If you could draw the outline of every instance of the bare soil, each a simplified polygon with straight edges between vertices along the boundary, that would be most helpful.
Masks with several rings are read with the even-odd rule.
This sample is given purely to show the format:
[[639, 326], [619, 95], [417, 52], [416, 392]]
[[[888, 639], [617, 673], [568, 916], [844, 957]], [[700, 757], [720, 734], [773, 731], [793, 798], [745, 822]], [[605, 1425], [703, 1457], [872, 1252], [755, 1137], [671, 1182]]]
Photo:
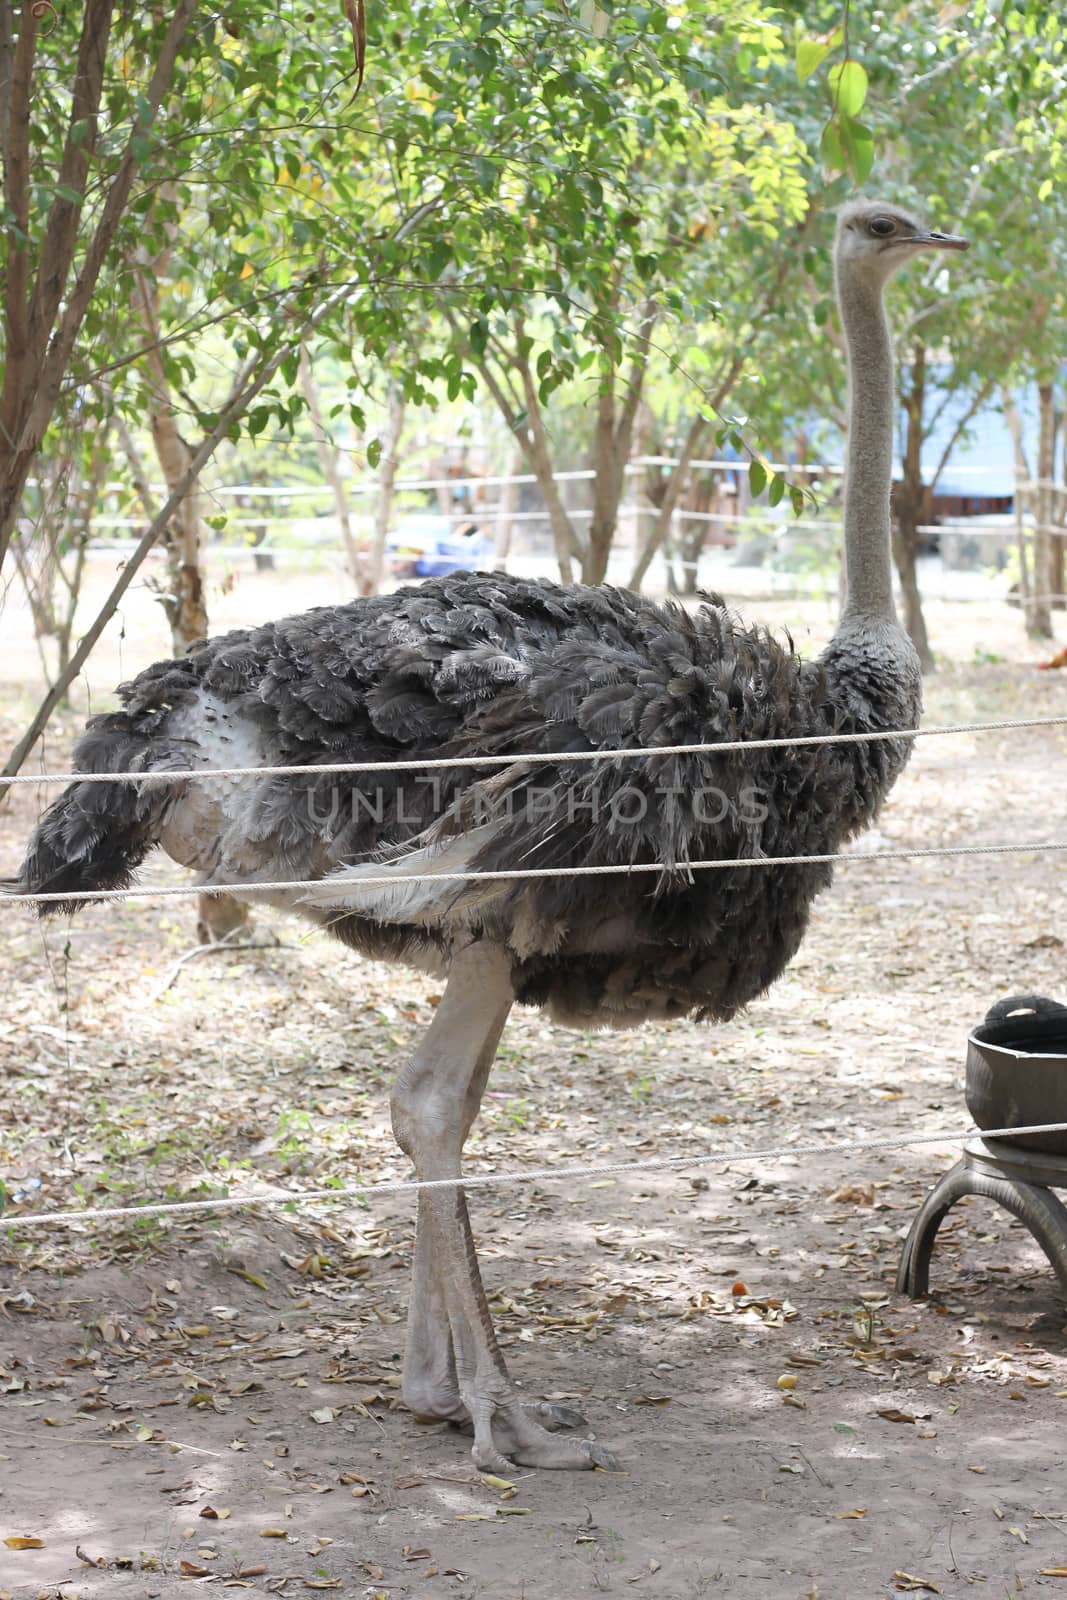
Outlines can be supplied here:
[[[592, 1430], [620, 1453], [624, 1472], [479, 1478], [459, 1432], [416, 1424], [398, 1398], [413, 1207], [408, 1194], [203, 1218], [0, 1236], [0, 1596], [172, 1597], [197, 1582], [260, 1594], [575, 1600], [594, 1594], [846, 1599], [914, 1594], [1067, 1593], [1067, 1329], [1053, 1275], [1028, 1234], [982, 1201], [956, 1208], [934, 1254], [934, 1299], [914, 1304], [893, 1292], [901, 1240], [925, 1191], [956, 1157], [957, 1143], [856, 1155], [746, 1160], [746, 1149], [966, 1126], [961, 1090], [966, 1034], [994, 998], [1022, 990], [1063, 994], [1063, 857], [1027, 855], [842, 865], [797, 962], [773, 993], [730, 1027], [660, 1026], [623, 1036], [565, 1034], [528, 1011], [514, 1014], [468, 1158], [471, 1172], [737, 1150], [727, 1167], [531, 1183], [471, 1195], [482, 1258], [506, 1354], [528, 1392], [580, 1402]], [[127, 903], [42, 927], [9, 909], [0, 960], [0, 1164], [10, 1212], [406, 1177], [388, 1129], [388, 1081], [433, 1011], [434, 985], [403, 971], [361, 962], [292, 920], [259, 914], [252, 948], [179, 961], [195, 943], [191, 903]], [[1064, 736], [1026, 733], [922, 741], [880, 825], [892, 845], [1063, 838]], [[1063, 675], [1038, 673], [1015, 612], [964, 606], [934, 608], [930, 624], [946, 663], [928, 691], [928, 721], [1060, 713], [1065, 707]], [[105, 704], [109, 673], [135, 669], [163, 649], [158, 622], [142, 593], [94, 667], [93, 704]], [[215, 602], [227, 623], [305, 603], [265, 578]], [[24, 788], [0, 811], [0, 873], [13, 869], [43, 792]], [[13, 736], [35, 689], [36, 663], [16, 625], [3, 734]], [[762, 607], [815, 645], [827, 627], [823, 608]], [[50, 736], [44, 761], [58, 767], [68, 750], [72, 714]]]

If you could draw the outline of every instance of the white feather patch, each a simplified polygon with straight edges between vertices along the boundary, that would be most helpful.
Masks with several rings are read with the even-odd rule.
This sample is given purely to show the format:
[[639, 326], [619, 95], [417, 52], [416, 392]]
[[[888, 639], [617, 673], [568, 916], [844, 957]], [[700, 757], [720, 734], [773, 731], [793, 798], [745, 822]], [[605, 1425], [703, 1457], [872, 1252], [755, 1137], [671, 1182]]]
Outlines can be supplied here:
[[[477, 904], [508, 890], [506, 881], [470, 884], [451, 876], [442, 881], [441, 874], [463, 874], [498, 829], [488, 823], [440, 843], [434, 842], [387, 862], [371, 862], [345, 868], [328, 875], [306, 893], [303, 900], [321, 912], [356, 913], [381, 922], [404, 924], [436, 923], [453, 917], [459, 921]], [[362, 879], [381, 879], [394, 874], [400, 877], [419, 876], [416, 882], [364, 883]]]

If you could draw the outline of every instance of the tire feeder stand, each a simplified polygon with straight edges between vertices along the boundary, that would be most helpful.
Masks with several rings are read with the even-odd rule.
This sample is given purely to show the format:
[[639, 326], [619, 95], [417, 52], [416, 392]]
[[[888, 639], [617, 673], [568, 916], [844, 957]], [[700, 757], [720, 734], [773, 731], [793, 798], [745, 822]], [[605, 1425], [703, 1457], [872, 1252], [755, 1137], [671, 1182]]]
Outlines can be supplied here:
[[[1067, 1135], [1067, 1131], [987, 1141], [977, 1136], [967, 1141], [961, 1158], [936, 1184], [919, 1211], [904, 1243], [896, 1290], [917, 1299], [928, 1294], [930, 1260], [938, 1229], [951, 1207], [964, 1195], [978, 1195], [995, 1201], [1023, 1223], [1039, 1243], [1056, 1272], [1063, 1295], [1067, 1298], [1067, 1209], [1054, 1190], [1067, 1188]], [[968, 1038], [965, 1101], [978, 1129], [1067, 1121], [1067, 1007], [1043, 997], [1025, 994], [997, 1002]]]

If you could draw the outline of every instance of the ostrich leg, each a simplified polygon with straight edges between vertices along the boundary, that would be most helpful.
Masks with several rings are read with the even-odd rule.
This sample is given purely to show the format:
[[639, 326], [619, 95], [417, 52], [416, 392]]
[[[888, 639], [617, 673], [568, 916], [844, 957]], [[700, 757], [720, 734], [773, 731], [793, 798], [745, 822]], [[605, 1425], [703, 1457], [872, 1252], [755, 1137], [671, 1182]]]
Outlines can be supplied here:
[[[550, 1468], [588, 1468], [613, 1464], [609, 1453], [591, 1441], [557, 1438], [543, 1426], [543, 1420], [568, 1421], [548, 1408], [525, 1408], [513, 1386], [497, 1343], [481, 1279], [463, 1190], [459, 1187], [425, 1191], [419, 1194], [414, 1280], [404, 1367], [404, 1398], [415, 1413], [458, 1421], [469, 1419], [474, 1429], [473, 1459], [480, 1470], [507, 1470], [513, 1463]], [[422, 1180], [459, 1177], [463, 1144], [477, 1113], [495, 1050], [512, 1002], [510, 962], [497, 946], [478, 940], [455, 954], [444, 995], [429, 1030], [393, 1088], [392, 1118], [395, 1135]]]

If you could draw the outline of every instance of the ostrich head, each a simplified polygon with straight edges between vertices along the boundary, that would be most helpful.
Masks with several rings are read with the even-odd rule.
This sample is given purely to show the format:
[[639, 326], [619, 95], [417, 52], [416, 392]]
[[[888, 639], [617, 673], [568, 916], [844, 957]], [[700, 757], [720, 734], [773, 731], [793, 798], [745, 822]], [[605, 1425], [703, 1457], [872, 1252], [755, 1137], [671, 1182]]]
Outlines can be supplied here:
[[970, 246], [966, 239], [930, 229], [915, 220], [899, 207], [888, 203], [862, 200], [849, 203], [839, 210], [835, 253], [839, 266], [858, 271], [883, 284], [895, 270], [918, 254], [935, 250], [964, 251]]

